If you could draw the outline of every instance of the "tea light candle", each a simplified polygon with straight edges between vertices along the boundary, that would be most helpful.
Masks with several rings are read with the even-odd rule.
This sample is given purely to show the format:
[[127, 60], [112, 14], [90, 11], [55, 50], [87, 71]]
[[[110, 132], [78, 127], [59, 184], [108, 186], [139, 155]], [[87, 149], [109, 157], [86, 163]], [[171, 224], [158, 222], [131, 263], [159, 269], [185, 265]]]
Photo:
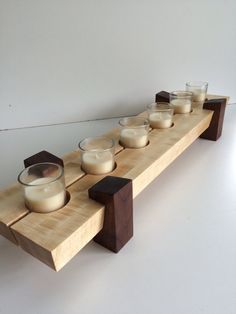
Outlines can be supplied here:
[[51, 179], [46, 177], [44, 178], [40, 178], [32, 181], [29, 186], [25, 190], [25, 201], [28, 208], [36, 212], [50, 212], [60, 208], [64, 206], [66, 195], [64, 187], [61, 183], [56, 181], [50, 183]]
[[201, 108], [205, 100], [207, 94], [208, 84], [207, 82], [195, 81], [191, 81], [193, 82], [187, 82], [186, 85], [186, 90], [193, 93], [193, 100], [192, 98], [193, 103], [193, 107], [197, 107]]
[[82, 161], [82, 167], [85, 172], [88, 173], [97, 175], [102, 174], [108, 173], [112, 171], [114, 167], [114, 161], [113, 154], [109, 151], [100, 151], [95, 152], [91, 151], [92, 152], [87, 152], [83, 154]]
[[18, 180], [24, 189], [24, 197], [26, 206], [32, 211], [43, 213], [51, 212], [60, 208], [63, 207], [66, 201], [66, 194], [64, 176], [64, 172], [63, 168], [58, 164], [47, 162], [42, 163], [38, 163], [30, 166], [24, 169], [18, 176]]
[[171, 99], [171, 104], [172, 104], [174, 108], [174, 112], [178, 114], [182, 114], [191, 112], [191, 101], [190, 101], [187, 99], [173, 99], [172, 101]]
[[119, 122], [119, 123], [122, 128], [120, 132], [120, 144], [127, 148], [142, 148], [146, 146], [148, 142], [149, 122], [147, 119], [140, 117], [125, 117], [127, 118], [122, 118]]
[[171, 127], [172, 123], [174, 110], [172, 106], [168, 103], [164, 102], [156, 102], [151, 104], [147, 105], [147, 109], [149, 121], [152, 128], [156, 128], [163, 129]]
[[147, 133], [146, 129], [139, 129], [125, 128], [121, 130], [120, 137], [120, 141], [123, 146], [129, 148], [141, 148], [147, 145], [148, 141], [148, 131]]
[[149, 118], [150, 124], [152, 128], [161, 128], [159, 129], [167, 128], [171, 127], [172, 123], [172, 115], [167, 112], [162, 112], [164, 113], [158, 112], [154, 113], [151, 113], [149, 116]]
[[82, 163], [81, 166], [84, 171], [89, 174], [95, 175], [99, 175], [108, 173], [113, 171], [115, 163], [114, 159], [115, 147], [115, 143], [113, 139], [104, 137], [90, 137], [92, 138], [87, 138], [83, 140], [79, 143], [79, 147], [81, 152], [81, 159]]

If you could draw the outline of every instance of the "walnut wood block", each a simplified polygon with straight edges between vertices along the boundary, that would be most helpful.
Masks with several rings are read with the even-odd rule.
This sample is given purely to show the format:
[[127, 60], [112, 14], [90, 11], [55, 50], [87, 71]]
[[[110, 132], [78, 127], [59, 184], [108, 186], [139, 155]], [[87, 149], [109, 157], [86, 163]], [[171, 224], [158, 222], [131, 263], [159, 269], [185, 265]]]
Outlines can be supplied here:
[[101, 245], [112, 251], [116, 253], [130, 240], [133, 235], [133, 205], [132, 184], [132, 180], [117, 177], [107, 176], [93, 186], [88, 191], [90, 198], [101, 203], [105, 205], [105, 210], [103, 227], [101, 231], [95, 236], [94, 240]]
[[24, 160], [24, 164], [26, 168], [35, 164], [40, 163], [46, 162], [50, 162], [58, 164], [63, 167], [64, 167], [64, 163], [63, 160], [47, 151], [43, 150], [43, 151], [37, 153], [29, 157]]
[[170, 93], [165, 91], [160, 91], [162, 92], [157, 93], [155, 97], [155, 102], [167, 102], [171, 101], [169, 99]]
[[207, 130], [202, 133], [200, 137], [206, 139], [215, 141], [220, 137], [222, 133], [224, 116], [226, 105], [227, 100], [226, 98], [223, 98], [219, 99], [214, 99], [208, 100], [204, 103], [203, 108], [206, 109], [214, 111], [214, 112], [210, 125]]
[[[69, 203], [63, 208], [55, 212], [47, 214], [31, 213], [14, 224], [11, 228], [22, 248], [54, 269], [58, 271], [85, 245], [102, 229], [104, 214], [104, 206], [88, 198], [88, 190], [105, 176], [85, 175], [74, 183], [68, 189], [71, 195]], [[116, 156], [117, 168], [112, 172], [112, 176], [127, 178], [132, 179], [133, 183], [133, 197], [135, 197], [195, 140], [199, 137], [201, 133], [207, 129], [210, 123], [213, 112], [205, 110], [195, 111], [190, 114], [174, 115], [174, 127], [168, 129], [150, 131], [150, 144], [144, 148], [140, 149], [123, 149]]]

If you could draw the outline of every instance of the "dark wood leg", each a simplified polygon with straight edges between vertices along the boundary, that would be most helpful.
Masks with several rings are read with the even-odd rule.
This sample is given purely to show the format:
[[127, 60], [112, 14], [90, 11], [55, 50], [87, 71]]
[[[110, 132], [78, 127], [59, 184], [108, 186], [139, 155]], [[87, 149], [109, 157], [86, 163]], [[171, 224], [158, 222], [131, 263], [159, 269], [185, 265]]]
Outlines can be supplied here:
[[155, 101], [158, 102], [169, 102], [169, 95], [170, 95], [169, 93], [165, 91], [160, 91], [162, 92], [157, 93], [155, 97]]
[[31, 156], [24, 160], [24, 166], [27, 167], [28, 167], [37, 163], [48, 162], [50, 162], [58, 164], [64, 167], [64, 165], [63, 160], [56, 156], [46, 151], [42, 151], [36, 154]]
[[215, 141], [220, 137], [222, 133], [224, 116], [226, 104], [226, 98], [225, 98], [220, 99], [206, 100], [202, 108], [214, 111], [212, 119], [210, 125], [207, 130], [202, 133], [200, 137], [206, 139], [210, 140]]
[[132, 180], [118, 177], [107, 176], [100, 181], [89, 189], [88, 193], [90, 198], [101, 203], [105, 205], [104, 223], [103, 228], [95, 237], [94, 240], [101, 245], [112, 251], [116, 253], [132, 238], [133, 234], [133, 205], [132, 184]]

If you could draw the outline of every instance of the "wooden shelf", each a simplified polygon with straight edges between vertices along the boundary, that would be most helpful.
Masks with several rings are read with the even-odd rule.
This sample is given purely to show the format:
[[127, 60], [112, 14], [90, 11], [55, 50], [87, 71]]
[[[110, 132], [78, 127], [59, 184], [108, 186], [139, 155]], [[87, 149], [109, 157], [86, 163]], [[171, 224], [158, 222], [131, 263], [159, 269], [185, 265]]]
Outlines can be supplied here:
[[[15, 185], [0, 193], [1, 200], [0, 205], [0, 233], [38, 259], [57, 271], [70, 261], [103, 227], [104, 211], [104, 206], [90, 199], [88, 195], [88, 190], [105, 176], [85, 174], [80, 168], [80, 153], [75, 151], [63, 157], [67, 190], [70, 194], [70, 200], [65, 207], [52, 213], [44, 214], [29, 212], [25, 206], [22, 193], [18, 184]], [[119, 134], [119, 129], [115, 129], [105, 135], [115, 138], [117, 144], [115, 158], [117, 167], [110, 175], [131, 179], [133, 184], [133, 194], [134, 198], [150, 183], [193, 142], [209, 127], [214, 111], [194, 109], [191, 114], [178, 114], [174, 116], [174, 127], [167, 129], [156, 129], [150, 130], [149, 139], [149, 145], [141, 149], [125, 149], [118, 144]], [[141, 116], [147, 115], [144, 111]]]

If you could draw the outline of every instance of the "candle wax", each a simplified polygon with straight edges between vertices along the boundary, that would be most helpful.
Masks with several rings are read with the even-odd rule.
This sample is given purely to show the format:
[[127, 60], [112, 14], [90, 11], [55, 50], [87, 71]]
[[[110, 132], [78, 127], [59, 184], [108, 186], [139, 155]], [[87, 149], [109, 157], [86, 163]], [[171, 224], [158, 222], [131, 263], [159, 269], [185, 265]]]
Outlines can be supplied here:
[[206, 97], [206, 93], [204, 92], [198, 91], [200, 92], [194, 91], [193, 94], [193, 101], [204, 101]]
[[121, 130], [120, 137], [121, 144], [125, 147], [130, 148], [141, 148], [147, 145], [148, 141], [148, 131], [145, 129], [134, 129], [125, 128]]
[[31, 182], [31, 184], [25, 188], [25, 199], [27, 207], [33, 211], [40, 212], [50, 212], [60, 208], [64, 206], [66, 195], [64, 185], [59, 181], [55, 181], [50, 183], [51, 178], [40, 178]]
[[172, 115], [170, 113], [166, 112], [154, 112], [149, 115], [149, 119], [151, 127], [154, 128], [167, 128], [171, 127], [172, 123]]
[[203, 105], [204, 101], [205, 101], [206, 95], [205, 91], [203, 91], [199, 89], [200, 90], [195, 90], [191, 91], [193, 92], [193, 107], [195, 107]]
[[191, 101], [187, 99], [173, 99], [172, 101], [171, 99], [171, 104], [172, 104], [174, 108], [174, 112], [177, 113], [181, 114], [186, 113], [192, 112], [191, 111]]
[[86, 173], [98, 175], [99, 174], [105, 174], [110, 172], [113, 171], [114, 167], [114, 158], [112, 152], [108, 151], [89, 151], [91, 152], [87, 152], [83, 153], [82, 160], [82, 167], [83, 169]]

